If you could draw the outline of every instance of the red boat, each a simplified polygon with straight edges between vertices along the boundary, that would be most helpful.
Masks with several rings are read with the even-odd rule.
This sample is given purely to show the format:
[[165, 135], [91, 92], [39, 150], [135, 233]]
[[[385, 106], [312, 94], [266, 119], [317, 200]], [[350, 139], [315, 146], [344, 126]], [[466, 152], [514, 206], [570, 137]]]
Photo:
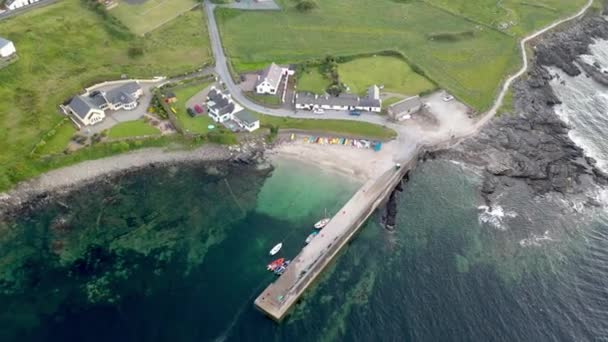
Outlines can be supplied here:
[[279, 267], [282, 266], [285, 260], [284, 258], [280, 258], [275, 260], [274, 261], [267, 265], [267, 270], [272, 271], [273, 271]]

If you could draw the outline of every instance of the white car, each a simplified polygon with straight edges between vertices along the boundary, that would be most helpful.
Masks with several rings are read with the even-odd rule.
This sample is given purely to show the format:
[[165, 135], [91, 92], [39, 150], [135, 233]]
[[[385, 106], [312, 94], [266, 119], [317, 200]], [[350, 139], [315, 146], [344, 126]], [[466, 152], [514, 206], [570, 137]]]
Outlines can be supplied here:
[[455, 99], [454, 98], [452, 95], [447, 95], [443, 97], [443, 101], [445, 102], [449, 102]]
[[324, 114], [324, 110], [320, 108], [315, 108], [313, 111], [313, 113], [318, 114]]

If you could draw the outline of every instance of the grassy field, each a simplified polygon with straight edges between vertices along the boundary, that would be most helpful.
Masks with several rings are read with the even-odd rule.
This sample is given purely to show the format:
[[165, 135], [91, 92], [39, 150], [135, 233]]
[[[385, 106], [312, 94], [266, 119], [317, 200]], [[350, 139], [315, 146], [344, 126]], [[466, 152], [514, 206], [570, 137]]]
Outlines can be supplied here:
[[146, 123], [142, 120], [133, 121], [120, 123], [112, 127], [109, 131], [108, 137], [112, 139], [125, 138], [132, 137], [147, 136], [160, 135], [160, 131], [156, 128]]
[[368, 88], [373, 85], [384, 85], [383, 91], [392, 92], [408, 95], [416, 95], [436, 88], [429, 80], [414, 72], [406, 62], [394, 57], [377, 56], [375, 57], [359, 58], [349, 62], [339, 65], [338, 70], [340, 76], [340, 80], [350, 88], [351, 92], [361, 94], [365, 93]]
[[254, 92], [250, 92], [250, 93], [245, 94], [255, 102], [272, 107], [277, 107], [281, 104], [281, 100], [279, 96], [277, 95], [258, 94]]
[[170, 21], [185, 12], [191, 9], [199, 3], [192, 0], [148, 0], [140, 4], [130, 4], [126, 1], [120, 1], [118, 6], [110, 10], [111, 14], [123, 22], [131, 31], [138, 35], [143, 35]]
[[313, 68], [300, 75], [298, 75], [297, 84], [298, 91], [305, 91], [314, 93], [321, 94], [325, 93], [326, 88], [331, 84], [330, 80], [325, 77], [320, 72], [317, 68]]
[[217, 125], [208, 115], [202, 114], [192, 118], [187, 112], [186, 103], [193, 96], [211, 84], [211, 82], [201, 83], [176, 89], [174, 92], [178, 100], [178, 101], [171, 106], [177, 110], [176, 116], [184, 129], [188, 132], [202, 134], [209, 133], [208, 125]]
[[[295, 2], [290, 0], [278, 0], [284, 9], [279, 12], [248, 12], [226, 9], [218, 9], [218, 18], [224, 45], [236, 68], [256, 63], [274, 61], [278, 63], [293, 62], [322, 58], [326, 55], [352, 55], [389, 50], [399, 51], [414, 65], [439, 85], [477, 109], [481, 110], [489, 107], [504, 76], [516, 70], [519, 65], [518, 37], [506, 34], [471, 21], [469, 17], [475, 17], [473, 12], [455, 15], [437, 6], [423, 1], [400, 2], [389, 0], [326, 0], [318, 2], [319, 8], [305, 14], [298, 12], [294, 7]], [[559, 12], [511, 1], [521, 13], [521, 32], [537, 28], [567, 12], [575, 12], [585, 0], [548, 0]], [[454, 3], [485, 3], [485, 1], [458, 0]], [[531, 22], [528, 13], [540, 16], [539, 20]], [[443, 38], [430, 40], [431, 37]]]
[[[145, 38], [138, 38], [128, 35], [118, 37], [107, 28], [106, 24], [99, 15], [82, 6], [78, 0], [66, 0], [40, 8], [0, 22], [0, 33], [15, 43], [20, 57], [18, 61], [0, 71], [0, 166], [0, 190], [19, 180], [36, 175], [41, 171], [35, 166], [39, 164], [28, 155], [45, 134], [64, 118], [58, 111], [58, 105], [65, 101], [88, 85], [102, 80], [117, 79], [124, 73], [132, 77], [150, 77], [158, 75], [174, 75], [195, 69], [210, 59], [207, 34], [200, 24], [202, 17], [200, 11], [191, 12], [154, 32]], [[74, 131], [68, 124], [60, 129], [62, 134], [55, 134], [42, 149], [44, 153], [62, 151]], [[129, 48], [134, 46], [143, 47], [143, 54], [136, 57], [129, 57]]]
[[67, 142], [69, 142], [76, 132], [76, 129], [73, 124], [69, 121], [65, 121], [55, 129], [55, 133], [52, 137], [45, 140], [45, 144], [36, 151], [38, 153], [43, 155], [46, 154], [55, 154], [63, 152], [67, 146]]
[[294, 129], [307, 130], [315, 132], [332, 133], [339, 135], [348, 135], [382, 139], [391, 139], [396, 137], [396, 132], [389, 128], [364, 122], [357, 121], [343, 120], [301, 119], [270, 116], [257, 113], [259, 119], [262, 126], [275, 126], [281, 129]]

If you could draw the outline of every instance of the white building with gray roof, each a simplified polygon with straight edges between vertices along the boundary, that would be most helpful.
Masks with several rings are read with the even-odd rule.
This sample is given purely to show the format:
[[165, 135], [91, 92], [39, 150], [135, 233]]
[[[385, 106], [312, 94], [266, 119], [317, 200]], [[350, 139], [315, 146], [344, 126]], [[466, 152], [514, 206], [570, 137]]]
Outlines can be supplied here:
[[283, 78], [293, 74], [294, 72], [286, 68], [280, 66], [274, 63], [270, 63], [272, 64], [264, 70], [261, 75], [258, 76], [258, 80], [256, 84], [256, 93], [261, 94], [268, 94], [275, 95], [278, 91], [279, 86]]
[[336, 97], [327, 94], [323, 95], [319, 95], [308, 93], [296, 93], [295, 103], [296, 109], [313, 110], [319, 109], [330, 110], [340, 110], [344, 111], [349, 110], [357, 110], [373, 112], [380, 112], [382, 103], [379, 93], [378, 87], [374, 85], [368, 89], [367, 95], [364, 97], [360, 97], [354, 94], [343, 93]]
[[419, 96], [414, 96], [402, 100], [391, 105], [387, 109], [389, 116], [396, 121], [400, 121], [410, 119], [412, 115], [418, 112], [424, 106]]
[[7, 39], [0, 37], [0, 57], [3, 58], [8, 58], [16, 54], [16, 49], [13, 42]]

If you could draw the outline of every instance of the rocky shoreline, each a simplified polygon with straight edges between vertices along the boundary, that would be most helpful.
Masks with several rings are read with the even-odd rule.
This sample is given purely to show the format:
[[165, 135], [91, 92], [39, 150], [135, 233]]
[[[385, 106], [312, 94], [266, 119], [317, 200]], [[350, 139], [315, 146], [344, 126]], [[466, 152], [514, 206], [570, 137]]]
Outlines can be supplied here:
[[[608, 21], [597, 13], [592, 13], [559, 31], [547, 34], [536, 42], [534, 59], [526, 76], [517, 81], [512, 87], [514, 102], [513, 112], [494, 119], [474, 137], [466, 140], [454, 148], [426, 153], [420, 159], [438, 158], [462, 161], [483, 170], [483, 184], [481, 188], [482, 195], [488, 205], [493, 204], [496, 195], [520, 182], [525, 183], [540, 195], [552, 192], [567, 194], [579, 194], [597, 184], [604, 185], [608, 184], [608, 176], [596, 167], [596, 161], [585, 154], [569, 137], [569, 127], [556, 115], [554, 106], [561, 103], [552, 89], [550, 83], [554, 76], [549, 73], [546, 67], [558, 67], [569, 75], [576, 76], [584, 73], [601, 84], [608, 85], [608, 75], [604, 74], [598, 67], [586, 64], [580, 60], [580, 55], [589, 53], [589, 46], [597, 39], [608, 39]], [[588, 204], [596, 205], [593, 199], [588, 199]]]

